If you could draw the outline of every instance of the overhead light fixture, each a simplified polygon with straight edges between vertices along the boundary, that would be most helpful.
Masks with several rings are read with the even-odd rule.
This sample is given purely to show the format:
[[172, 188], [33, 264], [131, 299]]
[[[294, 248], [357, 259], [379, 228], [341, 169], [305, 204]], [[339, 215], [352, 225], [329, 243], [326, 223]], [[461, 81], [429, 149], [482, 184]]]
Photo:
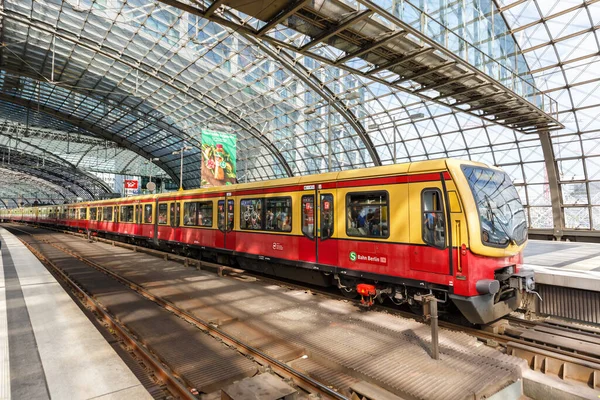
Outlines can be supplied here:
[[368, 129], [370, 130], [374, 130], [380, 127], [379, 126], [378, 124], [370, 124], [369, 126], [368, 124]]
[[308, 115], [310, 114], [314, 114], [316, 111], [317, 110], [313, 107], [310, 107], [304, 110], [304, 114]]
[[343, 97], [347, 100], [351, 100], [358, 99], [360, 98], [360, 93], [357, 91], [351, 91], [353, 92], [349, 92]]
[[409, 119], [413, 120], [415, 119], [424, 118], [424, 114], [422, 113], [414, 113], [416, 114], [411, 114], [409, 115]]

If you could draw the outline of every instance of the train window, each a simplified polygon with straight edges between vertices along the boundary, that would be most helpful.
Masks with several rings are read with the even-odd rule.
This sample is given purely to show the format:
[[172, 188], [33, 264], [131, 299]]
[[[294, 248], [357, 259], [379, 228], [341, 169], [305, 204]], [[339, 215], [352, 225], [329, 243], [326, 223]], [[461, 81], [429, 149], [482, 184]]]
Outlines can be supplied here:
[[301, 201], [302, 199], [302, 233], [309, 238], [312, 239], [314, 238], [314, 195], [303, 195]]
[[173, 227], [177, 227], [179, 226], [180, 212], [180, 206], [178, 202], [173, 202], [171, 203], [170, 204], [170, 226]]
[[425, 243], [438, 248], [444, 248], [446, 244], [445, 241], [445, 225], [442, 198], [440, 190], [431, 188], [433, 189], [424, 189], [422, 192], [422, 207], [423, 217], [422, 238]]
[[113, 221], [118, 222], [119, 220], [119, 208], [118, 206], [114, 206], [113, 213]]
[[246, 199], [240, 201], [240, 228], [246, 230], [260, 230], [264, 228], [263, 219], [263, 199]]
[[161, 225], [165, 225], [167, 224], [168, 204], [164, 203], [158, 205], [158, 224]]
[[289, 232], [292, 230], [292, 201], [291, 197], [285, 197], [283, 198], [270, 198], [266, 199], [265, 229], [274, 231]]
[[213, 205], [211, 200], [207, 202], [190, 202], [184, 203], [184, 226], [195, 226], [212, 227], [213, 213]]
[[153, 214], [153, 204], [145, 204], [144, 207], [144, 223], [149, 224], [153, 223], [152, 222]]
[[93, 207], [89, 209], [90, 213], [90, 220], [95, 221], [97, 218], [97, 208]]
[[120, 209], [120, 221], [123, 222], [134, 222], [134, 206], [132, 205], [130, 206], [121, 206]]
[[103, 220], [106, 221], [112, 222], [113, 218], [113, 210], [112, 206], [107, 206], [109, 207], [104, 207], [103, 212]]
[[87, 219], [87, 208], [80, 208], [79, 211], [79, 219], [83, 220]]
[[329, 238], [333, 235], [334, 225], [334, 221], [333, 214], [334, 210], [333, 203], [333, 195], [329, 194], [322, 194], [320, 198], [320, 202], [321, 206], [320, 211], [321, 240], [325, 240]]
[[347, 220], [346, 232], [348, 236], [382, 238], [389, 238], [389, 215], [388, 192], [379, 192], [349, 193], [346, 198]]
[[193, 202], [186, 202], [188, 203], [184, 203], [184, 210], [183, 214], [184, 214], [183, 220], [185, 226], [197, 226], [197, 203]]
[[97, 212], [97, 216], [96, 220], [99, 221], [101, 221], [103, 216], [103, 209], [102, 207], [98, 207]]

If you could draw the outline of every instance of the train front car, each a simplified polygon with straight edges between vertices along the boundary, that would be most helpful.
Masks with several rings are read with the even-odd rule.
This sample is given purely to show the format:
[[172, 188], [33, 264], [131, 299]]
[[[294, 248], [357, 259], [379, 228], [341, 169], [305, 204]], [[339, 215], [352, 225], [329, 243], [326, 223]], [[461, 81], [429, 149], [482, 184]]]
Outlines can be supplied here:
[[527, 224], [524, 210], [517, 192], [508, 175], [500, 169], [487, 167], [479, 164], [448, 160], [448, 165], [458, 188], [465, 208], [464, 214], [468, 232], [458, 244], [457, 262], [453, 292], [449, 297], [465, 317], [472, 323], [480, 324], [491, 322], [504, 316], [518, 308], [525, 293], [533, 291], [535, 287], [533, 271], [522, 271], [523, 251], [527, 241]]

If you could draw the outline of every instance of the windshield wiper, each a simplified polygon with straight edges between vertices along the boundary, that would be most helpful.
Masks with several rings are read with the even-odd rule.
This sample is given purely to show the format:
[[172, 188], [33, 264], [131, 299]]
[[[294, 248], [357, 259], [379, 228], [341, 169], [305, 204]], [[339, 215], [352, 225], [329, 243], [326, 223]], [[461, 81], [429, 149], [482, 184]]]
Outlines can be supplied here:
[[[496, 226], [495, 220], [497, 219], [497, 215], [496, 214], [491, 206], [491, 203], [488, 195], [484, 194], [485, 201], [489, 212], [492, 217], [491, 222], [493, 228], [497, 227]], [[512, 244], [511, 243], [516, 245], [516, 241], [506, 230], [501, 222], [498, 223], [500, 224], [498, 224], [509, 240], [509, 244]]]

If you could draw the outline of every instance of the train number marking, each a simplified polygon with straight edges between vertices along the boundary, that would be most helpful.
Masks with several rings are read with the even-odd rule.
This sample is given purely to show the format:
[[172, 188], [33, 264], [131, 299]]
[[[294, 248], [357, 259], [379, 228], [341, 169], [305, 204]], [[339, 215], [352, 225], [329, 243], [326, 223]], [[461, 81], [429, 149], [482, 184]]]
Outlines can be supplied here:
[[273, 250], [283, 251], [284, 249], [283, 243], [273, 242], [272, 247]]

